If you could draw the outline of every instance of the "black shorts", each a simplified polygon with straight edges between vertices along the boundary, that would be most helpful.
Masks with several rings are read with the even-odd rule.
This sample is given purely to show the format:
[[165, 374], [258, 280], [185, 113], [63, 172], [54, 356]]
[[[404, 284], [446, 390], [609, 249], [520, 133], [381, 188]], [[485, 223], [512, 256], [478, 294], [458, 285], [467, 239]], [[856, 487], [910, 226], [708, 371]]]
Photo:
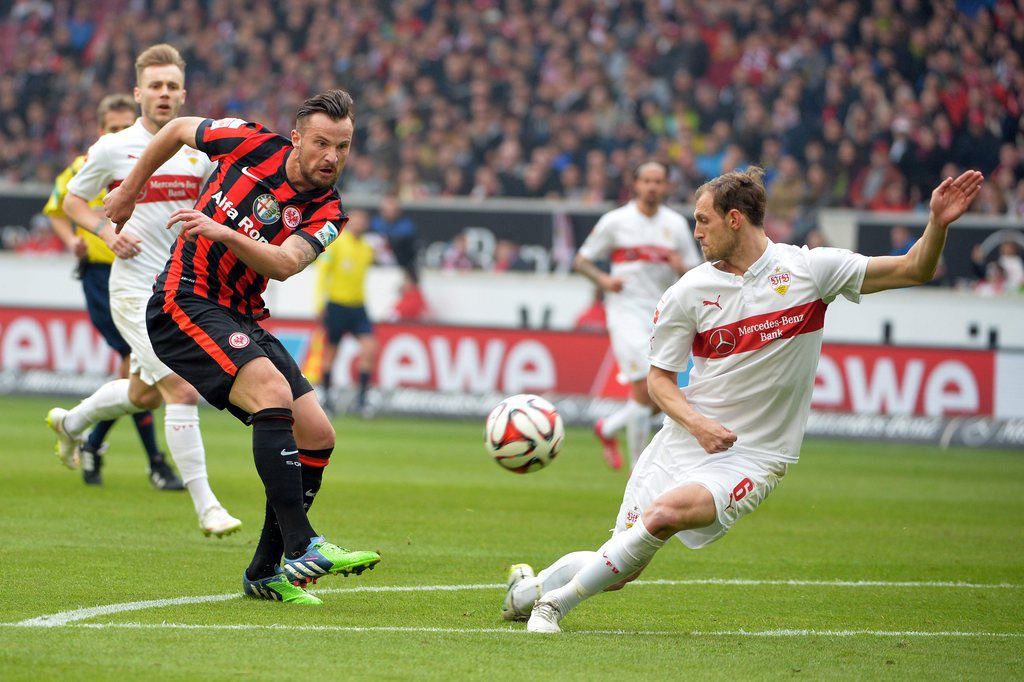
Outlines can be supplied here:
[[177, 292], [168, 299], [165, 292], [158, 292], [151, 297], [147, 310], [147, 328], [153, 348], [158, 358], [177, 374], [190, 383], [210, 404], [219, 409], [226, 409], [246, 424], [250, 423], [251, 415], [229, 402], [229, 395], [238, 370], [252, 359], [266, 356], [288, 381], [294, 400], [313, 390], [295, 361], [278, 339], [264, 329], [253, 319], [204, 298], [190, 294]]
[[131, 353], [131, 349], [114, 324], [111, 314], [109, 295], [109, 279], [111, 268], [110, 264], [94, 263], [82, 260], [78, 270], [83, 289], [88, 314], [93, 325], [111, 347], [123, 357], [127, 357]]
[[345, 306], [329, 302], [326, 306], [324, 321], [327, 333], [328, 342], [333, 345], [337, 345], [347, 332], [357, 337], [373, 333], [373, 328], [364, 306]]

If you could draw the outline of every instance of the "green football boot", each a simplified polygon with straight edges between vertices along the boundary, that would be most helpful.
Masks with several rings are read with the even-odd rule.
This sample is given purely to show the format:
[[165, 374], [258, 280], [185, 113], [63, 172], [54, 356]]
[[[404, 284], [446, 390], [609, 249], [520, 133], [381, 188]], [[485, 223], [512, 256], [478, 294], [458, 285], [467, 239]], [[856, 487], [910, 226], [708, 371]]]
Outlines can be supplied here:
[[306, 605], [319, 605], [323, 602], [317, 597], [308, 593], [302, 588], [292, 584], [278, 566], [276, 574], [264, 579], [250, 580], [243, 572], [243, 591], [245, 595], [252, 598]]
[[370, 551], [351, 551], [328, 542], [321, 536], [312, 538], [304, 554], [294, 559], [286, 559], [283, 566], [285, 574], [291, 581], [304, 585], [328, 574], [357, 575], [368, 569], [372, 570], [382, 559], [378, 553]]

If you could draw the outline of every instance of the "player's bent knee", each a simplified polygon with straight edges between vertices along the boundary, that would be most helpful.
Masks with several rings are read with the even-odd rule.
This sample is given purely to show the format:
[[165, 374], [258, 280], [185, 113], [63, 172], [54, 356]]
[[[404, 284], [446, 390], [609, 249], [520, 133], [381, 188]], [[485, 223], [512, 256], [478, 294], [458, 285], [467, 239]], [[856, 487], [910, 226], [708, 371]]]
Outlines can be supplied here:
[[228, 398], [231, 403], [251, 413], [270, 408], [284, 408], [291, 409], [293, 405], [291, 388], [285, 378], [268, 358], [258, 358], [245, 364], [237, 373]]
[[137, 384], [133, 382], [129, 386], [129, 399], [132, 404], [143, 410], [154, 410], [158, 408], [164, 403], [161, 394], [154, 386], [150, 386], [140, 382]]
[[717, 511], [713, 497], [703, 486], [691, 486], [681, 491], [672, 491], [673, 493], [655, 500], [643, 514], [643, 521], [649, 533], [664, 539], [679, 531], [706, 527], [716, 521]]
[[176, 374], [172, 374], [162, 379], [158, 382], [159, 390], [165, 402], [169, 404], [188, 405], [198, 405], [200, 396], [197, 390], [185, 380]]

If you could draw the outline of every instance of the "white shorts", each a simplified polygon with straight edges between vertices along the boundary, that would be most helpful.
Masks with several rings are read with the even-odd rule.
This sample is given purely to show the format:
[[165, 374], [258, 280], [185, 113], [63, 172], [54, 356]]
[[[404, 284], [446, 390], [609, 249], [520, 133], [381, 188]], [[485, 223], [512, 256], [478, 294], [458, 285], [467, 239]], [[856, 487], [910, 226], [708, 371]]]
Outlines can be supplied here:
[[150, 297], [137, 293], [112, 293], [110, 297], [111, 315], [116, 327], [131, 348], [130, 363], [130, 370], [132, 374], [138, 373], [143, 382], [151, 386], [172, 373], [172, 370], [159, 360], [154, 351], [149, 337], [146, 322], [146, 309]]
[[651, 314], [642, 314], [633, 311], [625, 312], [618, 311], [609, 317], [609, 334], [613, 351], [619, 370], [617, 377], [620, 383], [625, 384], [646, 378], [650, 367], [648, 358], [653, 327], [653, 307]]
[[640, 521], [643, 513], [657, 497], [670, 490], [684, 485], [700, 484], [712, 494], [717, 510], [716, 519], [710, 526], [678, 532], [675, 536], [691, 549], [698, 549], [710, 544], [725, 535], [739, 518], [755, 510], [775, 487], [786, 472], [787, 463], [750, 456], [733, 448], [723, 453], [709, 455], [693, 440], [694, 448], [687, 451], [666, 447], [667, 429], [663, 428], [645, 449], [627, 484], [614, 532], [624, 531]]

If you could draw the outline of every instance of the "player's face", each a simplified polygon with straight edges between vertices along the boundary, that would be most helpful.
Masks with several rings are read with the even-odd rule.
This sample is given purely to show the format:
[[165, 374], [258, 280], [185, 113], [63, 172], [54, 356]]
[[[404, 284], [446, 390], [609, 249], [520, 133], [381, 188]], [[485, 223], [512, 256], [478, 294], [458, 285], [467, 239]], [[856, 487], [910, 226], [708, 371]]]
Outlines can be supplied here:
[[333, 120], [325, 114], [318, 112], [305, 118], [301, 124], [301, 130], [292, 130], [292, 142], [298, 154], [299, 168], [303, 180], [315, 188], [327, 188], [335, 185], [346, 162], [350, 149], [354, 130], [353, 121], [349, 118]]
[[703, 192], [696, 203], [694, 214], [694, 237], [700, 246], [705, 260], [709, 262], [729, 259], [739, 244], [739, 231], [731, 228], [731, 224], [735, 221], [734, 217], [719, 214], [713, 204], [713, 198], [710, 192]]
[[667, 179], [664, 169], [659, 166], [646, 166], [639, 171], [633, 186], [635, 195], [640, 202], [649, 205], [657, 205], [663, 202], [667, 191]]
[[158, 129], [176, 117], [185, 100], [184, 75], [179, 67], [173, 65], [147, 66], [141, 73], [140, 81], [134, 90], [134, 98], [140, 105], [143, 119], [152, 124]]
[[101, 130], [105, 134], [118, 132], [131, 126], [134, 122], [136, 117], [134, 111], [124, 110], [111, 110], [104, 113]]

